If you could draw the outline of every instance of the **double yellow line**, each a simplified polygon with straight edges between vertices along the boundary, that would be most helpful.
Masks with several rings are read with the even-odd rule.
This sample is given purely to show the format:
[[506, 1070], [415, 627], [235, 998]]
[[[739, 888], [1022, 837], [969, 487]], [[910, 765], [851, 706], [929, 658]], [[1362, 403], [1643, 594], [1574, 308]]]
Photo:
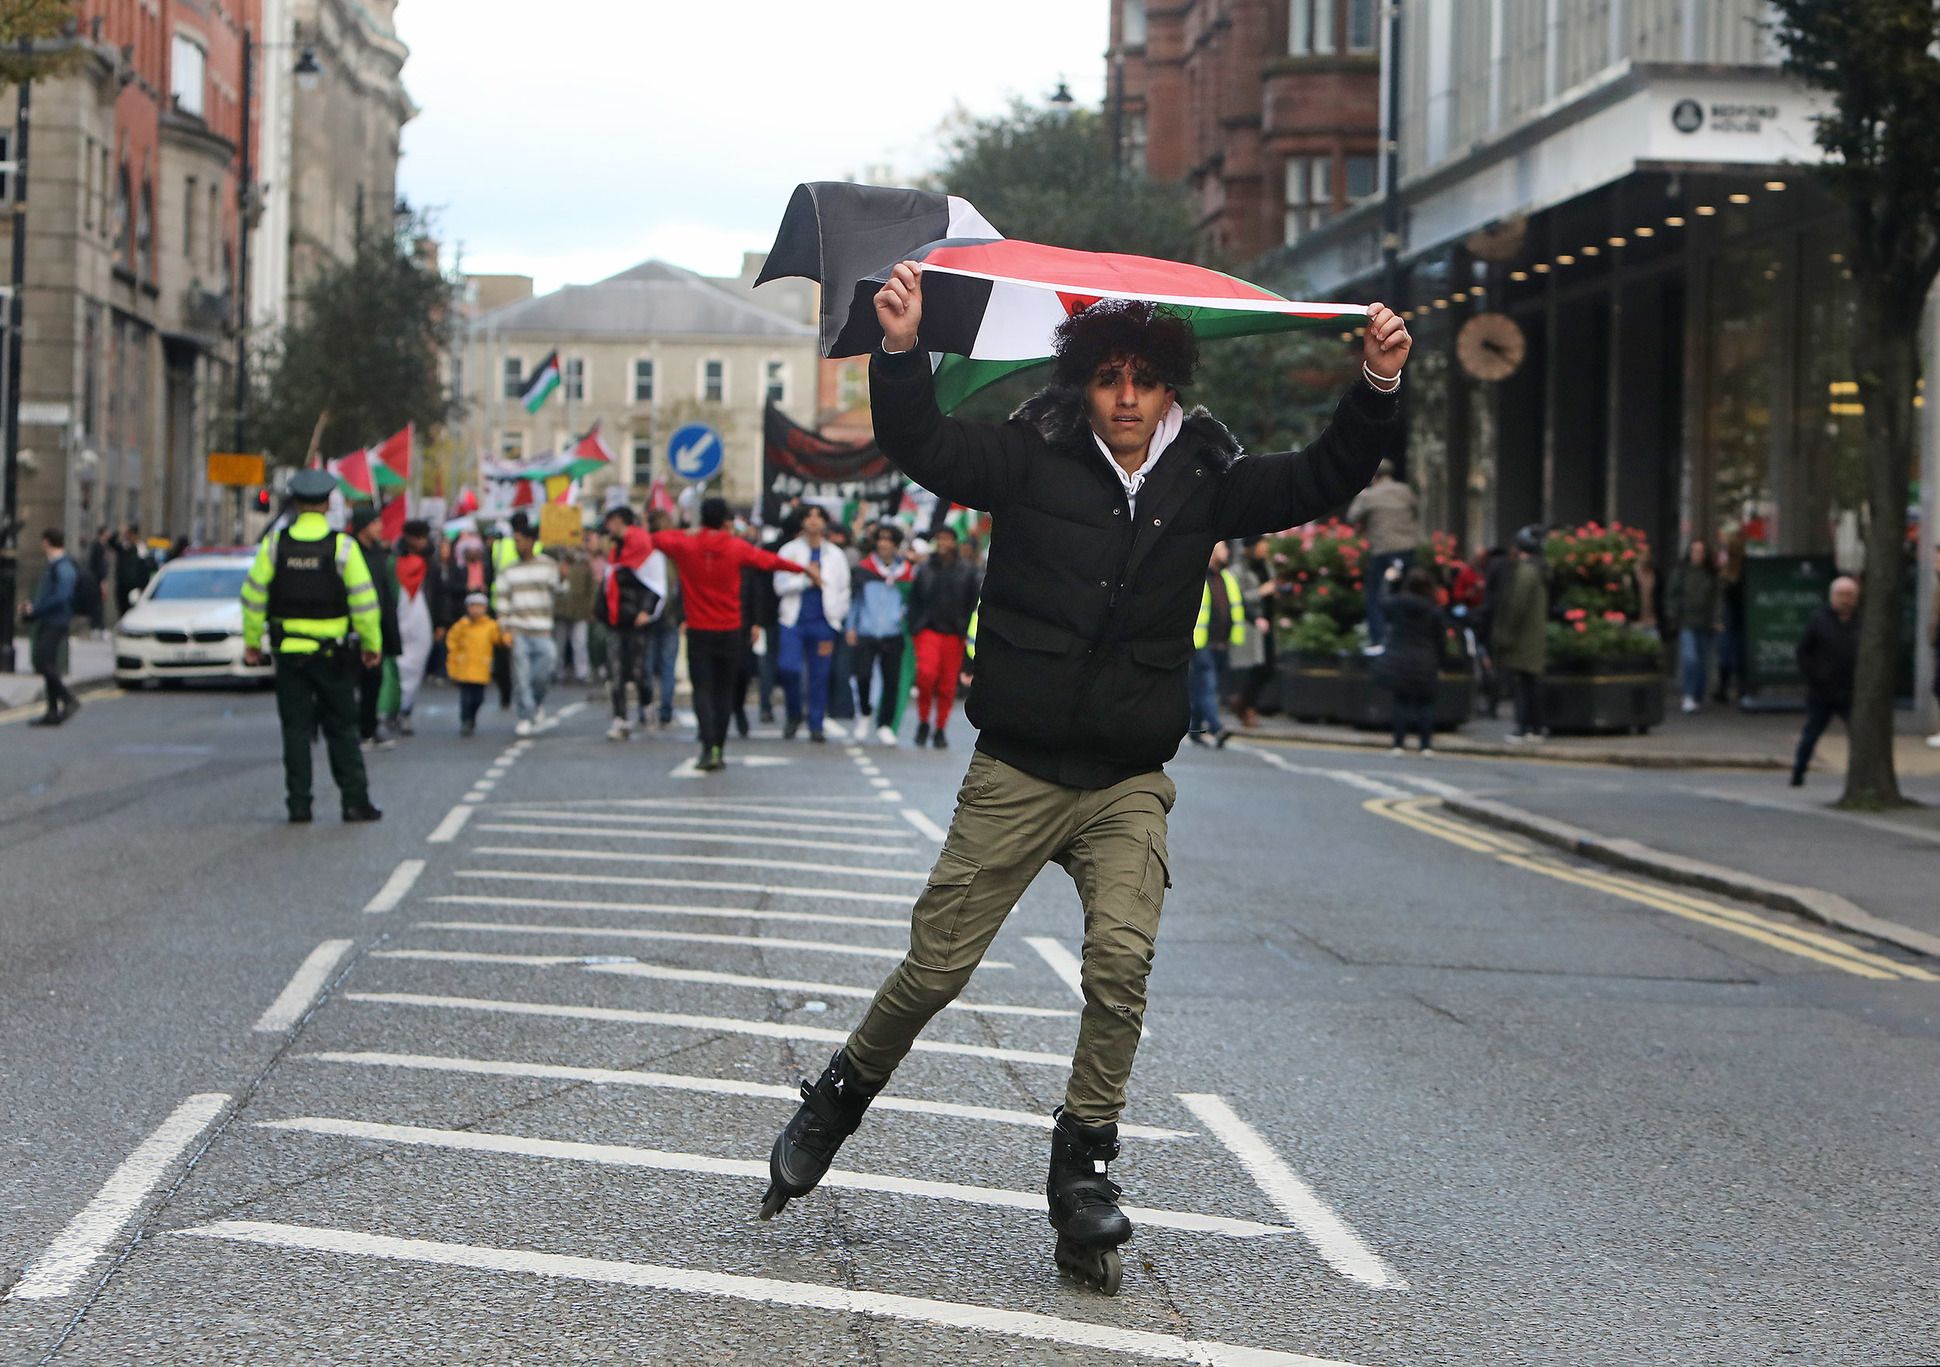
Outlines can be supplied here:
[[1640, 880], [1571, 866], [1554, 859], [1534, 854], [1531, 846], [1519, 838], [1461, 824], [1430, 809], [1438, 804], [1438, 798], [1374, 798], [1363, 804], [1365, 810], [1478, 854], [1485, 854], [1514, 867], [1635, 902], [1717, 930], [1722, 930], [1853, 975], [1874, 979], [1940, 982], [1940, 974], [1866, 951], [1827, 934], [1795, 926]]
[[[43, 714], [45, 710], [43, 703], [36, 702], [0, 711], [0, 726], [23, 722]], [[109, 688], [82, 694], [84, 705], [91, 705], [127, 696], [129, 690], [118, 688]]]

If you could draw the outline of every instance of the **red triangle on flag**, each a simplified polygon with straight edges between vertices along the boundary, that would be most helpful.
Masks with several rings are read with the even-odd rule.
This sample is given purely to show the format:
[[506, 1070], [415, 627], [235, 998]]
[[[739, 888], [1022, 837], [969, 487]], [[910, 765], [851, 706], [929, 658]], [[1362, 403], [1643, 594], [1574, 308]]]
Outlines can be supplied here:
[[353, 497], [371, 500], [374, 496], [374, 485], [367, 451], [358, 450], [329, 463], [328, 469], [350, 492]]
[[411, 478], [412, 450], [414, 431], [412, 424], [388, 438], [371, 453], [402, 481], [408, 484]]
[[1063, 291], [1057, 291], [1057, 297], [1065, 309], [1068, 316], [1073, 315], [1098, 303], [1102, 297], [1074, 294]]
[[387, 542], [394, 543], [402, 537], [407, 517], [407, 506], [405, 497], [400, 494], [384, 504], [380, 512], [380, 528], [383, 539]]
[[465, 516], [476, 512], [480, 505], [477, 493], [471, 486], [465, 486], [460, 492], [451, 512], [452, 517]]
[[528, 506], [534, 503], [534, 481], [527, 479], [520, 479], [515, 482], [515, 488], [512, 500], [512, 507]]

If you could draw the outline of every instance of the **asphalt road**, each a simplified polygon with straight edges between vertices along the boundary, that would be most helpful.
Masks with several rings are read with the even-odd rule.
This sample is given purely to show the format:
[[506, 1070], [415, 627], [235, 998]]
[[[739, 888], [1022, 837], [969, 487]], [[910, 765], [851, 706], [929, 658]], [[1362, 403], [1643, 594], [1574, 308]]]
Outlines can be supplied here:
[[895, 956], [967, 757], [967, 730], [948, 754], [754, 740], [724, 776], [683, 774], [691, 747], [667, 734], [609, 746], [597, 706], [518, 746], [502, 713], [460, 742], [449, 692], [431, 693], [415, 740], [371, 759], [381, 826], [341, 827], [326, 788], [314, 828], [283, 826], [271, 702], [264, 694], [190, 692], [99, 699], [58, 733], [0, 724], [0, 1200], [0, 1351], [5, 1363], [939, 1363], [1179, 1361], [1361, 1364], [1910, 1363], [1940, 1361], [1930, 1191], [1940, 1152], [1932, 1100], [1940, 1073], [1940, 968], [1771, 914], [1621, 878], [1438, 814], [1435, 792], [1512, 770], [1280, 747], [1182, 753], [1169, 895], [1118, 1179], [1139, 1208], [1121, 1296], [1108, 1300], [1058, 1281], [1042, 1207], [1046, 1113], [1061, 1096], [1079, 999], [1065, 978], [1081, 933], [1070, 883], [1052, 868], [1023, 900], [957, 1009], [942, 1014], [838, 1163], [843, 1174], [766, 1225], [755, 1219], [770, 1139]]

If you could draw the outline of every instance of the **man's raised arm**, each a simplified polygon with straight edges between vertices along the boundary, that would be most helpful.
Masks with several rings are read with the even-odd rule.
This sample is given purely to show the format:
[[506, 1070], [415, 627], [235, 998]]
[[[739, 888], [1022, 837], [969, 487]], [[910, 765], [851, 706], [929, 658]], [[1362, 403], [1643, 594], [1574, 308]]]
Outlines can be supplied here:
[[1326, 431], [1301, 451], [1257, 456], [1238, 461], [1222, 482], [1215, 522], [1220, 538], [1249, 537], [1275, 532], [1310, 521], [1352, 498], [1368, 485], [1383, 458], [1399, 464], [1403, 443], [1398, 394], [1401, 374], [1413, 342], [1401, 317], [1378, 302], [1369, 307], [1361, 369], [1342, 398]]
[[929, 358], [917, 345], [922, 306], [920, 268], [914, 261], [898, 263], [874, 302], [885, 339], [870, 360], [871, 403], [877, 444], [898, 467], [932, 493], [956, 503], [988, 511], [1000, 507], [1021, 476], [1028, 451], [1024, 436], [1003, 425], [965, 422], [944, 417], [936, 403]]

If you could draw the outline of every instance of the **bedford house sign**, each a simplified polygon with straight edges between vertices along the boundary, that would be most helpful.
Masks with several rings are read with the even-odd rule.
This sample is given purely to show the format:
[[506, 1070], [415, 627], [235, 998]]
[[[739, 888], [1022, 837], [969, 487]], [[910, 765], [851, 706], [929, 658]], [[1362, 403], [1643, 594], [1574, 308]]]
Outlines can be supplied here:
[[1671, 115], [1673, 126], [1681, 133], [1693, 135], [1708, 124], [1713, 132], [1757, 135], [1763, 132], [1766, 122], [1779, 118], [1780, 110], [1778, 104], [1733, 102], [1729, 103], [1714, 103], [1708, 108], [1696, 99], [1686, 98], [1675, 103]]

